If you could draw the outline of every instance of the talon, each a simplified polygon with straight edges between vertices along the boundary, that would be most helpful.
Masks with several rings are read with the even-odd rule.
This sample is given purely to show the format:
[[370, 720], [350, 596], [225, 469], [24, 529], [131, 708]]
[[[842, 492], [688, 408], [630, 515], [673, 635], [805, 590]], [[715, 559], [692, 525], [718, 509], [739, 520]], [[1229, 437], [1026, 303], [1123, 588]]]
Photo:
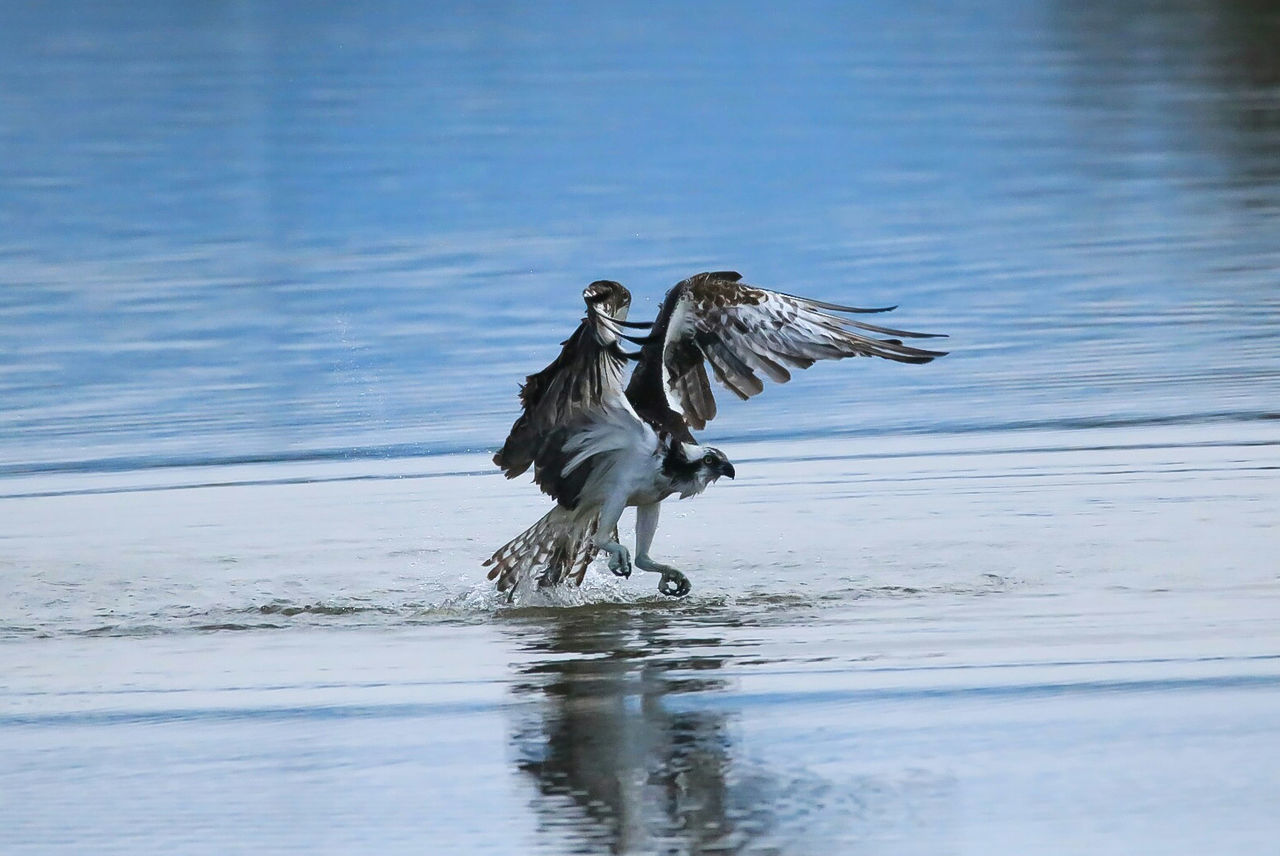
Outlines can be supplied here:
[[686, 576], [678, 571], [671, 571], [663, 574], [658, 586], [660, 593], [672, 597], [678, 598], [687, 595], [691, 589], [690, 583]]
[[632, 564], [629, 556], [625, 548], [622, 548], [620, 552], [612, 554], [608, 564], [610, 571], [617, 576], [625, 578], [629, 578], [632, 571]]

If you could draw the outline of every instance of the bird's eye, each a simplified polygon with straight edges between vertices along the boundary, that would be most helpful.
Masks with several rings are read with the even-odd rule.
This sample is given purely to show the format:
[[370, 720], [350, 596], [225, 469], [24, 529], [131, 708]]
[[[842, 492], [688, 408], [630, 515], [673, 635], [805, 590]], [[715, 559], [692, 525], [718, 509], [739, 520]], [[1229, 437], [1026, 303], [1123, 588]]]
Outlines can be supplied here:
[[704, 464], [709, 465], [713, 465], [716, 461], [715, 456], [709, 453], [702, 458]]

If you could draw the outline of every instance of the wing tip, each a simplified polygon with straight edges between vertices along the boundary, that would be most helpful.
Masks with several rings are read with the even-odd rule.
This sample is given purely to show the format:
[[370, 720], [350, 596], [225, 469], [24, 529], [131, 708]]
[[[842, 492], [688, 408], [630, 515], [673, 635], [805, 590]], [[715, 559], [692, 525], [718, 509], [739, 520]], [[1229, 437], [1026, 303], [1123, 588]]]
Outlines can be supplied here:
[[945, 352], [911, 348], [907, 346], [903, 346], [905, 353], [890, 355], [885, 355], [892, 359], [913, 364], [926, 364], [938, 358], [947, 356], [951, 352]]
[[949, 338], [949, 334], [923, 333], [880, 326], [841, 317], [838, 321], [847, 327], [852, 327], [870, 332], [883, 334], [889, 336], [916, 339]]
[[889, 312], [899, 308], [899, 304], [883, 307], [856, 307], [787, 294], [785, 296], [804, 301], [824, 310], [863, 314], [875, 314]]

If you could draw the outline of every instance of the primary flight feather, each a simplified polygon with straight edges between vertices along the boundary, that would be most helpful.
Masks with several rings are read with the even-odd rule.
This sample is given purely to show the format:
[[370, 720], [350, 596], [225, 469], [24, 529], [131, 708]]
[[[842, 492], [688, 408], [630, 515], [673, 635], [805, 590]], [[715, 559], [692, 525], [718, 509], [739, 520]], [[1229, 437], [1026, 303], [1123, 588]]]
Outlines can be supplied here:
[[[737, 272], [708, 272], [690, 277], [669, 290], [653, 323], [629, 322], [630, 292], [617, 282], [598, 280], [582, 292], [588, 312], [550, 366], [528, 377], [520, 392], [523, 410], [494, 461], [510, 479], [533, 467], [535, 482], [558, 503], [540, 521], [499, 549], [486, 563], [500, 590], [512, 594], [527, 579], [544, 586], [567, 582], [579, 584], [597, 551], [610, 553], [609, 569], [621, 576], [631, 575], [632, 555], [618, 540], [616, 527], [624, 507], [637, 507], [635, 566], [661, 574], [659, 591], [672, 596], [684, 596], [691, 588], [684, 573], [649, 557], [661, 501], [674, 494], [694, 496], [723, 475], [733, 479], [736, 471], [721, 451], [698, 444], [691, 431], [703, 429], [718, 413], [706, 367], [720, 384], [744, 400], [764, 391], [764, 377], [780, 384], [818, 360], [870, 355], [905, 363], [926, 363], [946, 353], [907, 345], [902, 341], [936, 336], [867, 324], [849, 315], [889, 311], [892, 307], [862, 310], [746, 285]], [[624, 390], [623, 377], [628, 361], [637, 363]], [[627, 352], [623, 342], [639, 344], [639, 352]]]

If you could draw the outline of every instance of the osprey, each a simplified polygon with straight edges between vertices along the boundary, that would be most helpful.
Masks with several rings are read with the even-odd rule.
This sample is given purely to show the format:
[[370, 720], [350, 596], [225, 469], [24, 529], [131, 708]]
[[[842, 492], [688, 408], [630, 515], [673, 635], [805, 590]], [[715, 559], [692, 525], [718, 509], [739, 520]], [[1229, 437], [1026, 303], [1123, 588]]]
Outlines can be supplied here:
[[[870, 355], [904, 363], [926, 363], [946, 353], [905, 345], [901, 338], [931, 338], [935, 336], [870, 325], [838, 313], [875, 313], [895, 308], [865, 309], [834, 304], [748, 286], [737, 272], [707, 272], [683, 280], [669, 291], [652, 323], [629, 322], [630, 291], [615, 281], [598, 280], [583, 290], [586, 314], [551, 365], [527, 378], [519, 393], [523, 410], [493, 462], [511, 479], [533, 467], [535, 483], [558, 504], [540, 520], [487, 559], [488, 577], [512, 597], [520, 582], [534, 578], [541, 587], [567, 582], [579, 586], [590, 563], [600, 550], [609, 554], [610, 571], [629, 578], [634, 560], [616, 532], [624, 508], [637, 507], [634, 566], [661, 574], [659, 592], [678, 598], [691, 590], [686, 575], [648, 554], [657, 528], [661, 501], [672, 495], [694, 496], [721, 477], [735, 478], [735, 468], [720, 450], [698, 444], [691, 431], [702, 429], [718, 412], [704, 363], [709, 363], [716, 380], [744, 401], [765, 389], [760, 374], [780, 384], [790, 379], [790, 368], [805, 369], [818, 360]], [[637, 363], [625, 388], [623, 374], [630, 361]], [[624, 350], [623, 339], [641, 346], [637, 353]], [[650, 331], [643, 337], [626, 334], [626, 329]]]

